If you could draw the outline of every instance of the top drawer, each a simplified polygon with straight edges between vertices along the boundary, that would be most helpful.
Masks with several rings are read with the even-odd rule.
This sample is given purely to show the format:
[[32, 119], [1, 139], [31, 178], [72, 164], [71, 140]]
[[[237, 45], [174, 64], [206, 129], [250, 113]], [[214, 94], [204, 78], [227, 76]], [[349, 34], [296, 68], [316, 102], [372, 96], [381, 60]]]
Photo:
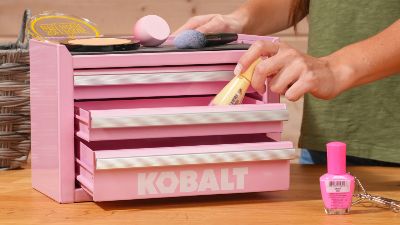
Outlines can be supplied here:
[[191, 97], [169, 98], [150, 99], [116, 100], [81, 102], [75, 103], [75, 111], [78, 124], [78, 130], [77, 135], [87, 141], [133, 139], [171, 137], [197, 136], [258, 133], [281, 132], [282, 126], [281, 121], [288, 119], [288, 113], [285, 104], [264, 104], [260, 101], [247, 96], [242, 105], [222, 106], [208, 106], [213, 96], [208, 97]]
[[205, 95], [218, 93], [224, 86], [229, 81], [233, 78], [233, 74], [234, 64], [224, 64], [220, 65], [207, 65], [185, 66], [157, 67], [143, 67], [99, 69], [74, 70], [74, 99], [93, 99], [116, 98], [139, 97], [166, 96], [195, 95]]
[[[223, 64], [237, 63], [237, 62], [245, 50], [232, 50], [210, 51], [197, 51], [189, 50], [185, 52], [146, 53], [124, 54], [112, 54], [90, 55], [73, 55], [72, 57], [73, 69], [100, 68], [134, 67], [173, 66], [180, 65], [200, 65]], [[251, 44], [258, 40], [278, 41], [280, 39], [276, 37], [249, 35], [240, 34], [236, 43]], [[163, 44], [172, 44], [174, 37], [172, 36]]]

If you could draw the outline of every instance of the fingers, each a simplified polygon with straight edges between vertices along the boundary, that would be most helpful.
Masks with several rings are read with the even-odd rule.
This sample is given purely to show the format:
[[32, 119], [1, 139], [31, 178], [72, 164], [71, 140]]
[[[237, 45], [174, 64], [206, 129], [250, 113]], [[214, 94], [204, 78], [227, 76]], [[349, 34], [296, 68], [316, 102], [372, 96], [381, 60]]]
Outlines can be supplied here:
[[222, 19], [217, 16], [216, 16], [206, 23], [202, 25], [195, 29], [198, 30], [199, 32], [206, 33], [211, 33], [226, 32], [227, 30], [227, 26], [222, 20]]
[[310, 93], [316, 97], [323, 99], [328, 99], [334, 96], [335, 91], [334, 84], [334, 74], [329, 67], [326, 61], [302, 53], [283, 43], [275, 43], [268, 41], [258, 41], [249, 48], [249, 49], [241, 58], [234, 71], [235, 75], [239, 75], [244, 71], [256, 60], [265, 56], [270, 57], [257, 64], [253, 74], [251, 84], [256, 91], [260, 94], [264, 94], [266, 90], [266, 81], [268, 77], [272, 77], [268, 85], [272, 92], [284, 94], [288, 100], [295, 101], [302, 97], [305, 93]]
[[209, 22], [216, 14], [211, 14], [207, 15], [197, 16], [191, 18], [183, 25], [175, 31], [172, 35], [176, 35], [180, 33], [181, 31], [191, 29], [196, 29], [201, 26]]
[[[311, 72], [307, 69], [307, 65], [305, 63], [302, 59], [298, 59], [293, 61], [293, 62], [287, 69], [285, 74], [288, 78], [283, 79], [274, 81], [273, 84], [271, 81], [271, 90], [274, 89], [280, 91], [283, 86], [290, 87], [286, 91], [282, 92], [288, 100], [292, 101], [296, 101], [302, 97], [305, 94], [311, 91], [316, 84], [316, 81], [313, 75], [312, 77], [313, 72]], [[292, 83], [288, 83], [290, 79]]]
[[285, 96], [288, 100], [292, 101], [296, 101], [300, 99], [305, 94], [311, 91], [313, 86], [312, 85], [311, 83], [306, 82], [302, 79], [300, 79], [296, 82], [286, 91]]
[[236, 19], [231, 16], [216, 14], [208, 14], [210, 15], [197, 16], [190, 19], [181, 27], [176, 31], [172, 34], [174, 35], [178, 35], [177, 34], [184, 30], [191, 29], [195, 29], [203, 33], [207, 33], [230, 32], [234, 32], [240, 29], [240, 24]]
[[278, 93], [281, 94], [285, 94], [288, 89], [300, 78], [302, 73], [304, 72], [304, 68], [300, 64], [295, 61], [294, 62], [285, 67], [278, 73], [273, 77], [268, 85], [272, 92]]
[[[257, 65], [253, 74], [251, 85], [260, 95], [266, 92], [266, 81], [268, 77], [272, 77], [268, 85], [272, 92], [281, 94], [285, 94], [288, 99], [293, 101], [298, 99], [306, 93], [311, 91], [313, 86], [310, 82], [305, 82], [301, 77], [307, 72], [307, 64], [305, 63], [305, 59], [303, 55], [294, 49], [282, 43], [278, 44], [267, 41], [261, 41], [252, 45], [239, 61], [235, 74], [239, 74], [245, 70], [251, 62], [263, 56], [269, 56], [269, 58], [263, 60]], [[242, 71], [237, 71], [239, 67]]]
[[267, 77], [273, 75], [277, 73], [285, 66], [285, 62], [283, 58], [279, 55], [276, 55], [261, 61], [262, 62], [258, 63], [254, 71], [251, 84], [254, 89], [260, 94], [263, 94], [265, 91], [265, 81]]
[[270, 41], [258, 41], [251, 45], [251, 47], [246, 52], [240, 59], [236, 68], [235, 69], [235, 75], [239, 75], [241, 71], [242, 72], [245, 71], [252, 63], [260, 57], [263, 56], [270, 56], [274, 55], [278, 52], [279, 48], [279, 44], [278, 43], [274, 43]]
[[234, 32], [236, 31], [235, 27], [237, 27], [237, 21], [229, 16], [226, 16], [218, 14], [219, 15], [214, 15], [208, 22], [202, 25], [195, 29], [203, 33], [211, 33], [230, 32]]

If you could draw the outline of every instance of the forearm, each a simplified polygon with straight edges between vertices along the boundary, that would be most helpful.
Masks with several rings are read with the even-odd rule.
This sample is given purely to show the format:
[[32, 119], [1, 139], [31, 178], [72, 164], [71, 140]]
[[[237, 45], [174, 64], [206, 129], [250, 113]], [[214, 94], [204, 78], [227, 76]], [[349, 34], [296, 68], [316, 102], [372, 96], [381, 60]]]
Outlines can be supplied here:
[[263, 35], [274, 33], [288, 28], [293, 25], [289, 20], [289, 15], [292, 2], [297, 0], [248, 0], [238, 9], [230, 14], [233, 16], [243, 21], [243, 29], [242, 33], [252, 34]]
[[397, 20], [396, 22], [378, 34], [365, 40], [345, 47], [324, 58], [325, 58], [336, 76], [337, 82], [336, 81], [338, 92], [340, 93], [348, 89], [364, 84], [381, 79], [400, 72], [400, 20]]

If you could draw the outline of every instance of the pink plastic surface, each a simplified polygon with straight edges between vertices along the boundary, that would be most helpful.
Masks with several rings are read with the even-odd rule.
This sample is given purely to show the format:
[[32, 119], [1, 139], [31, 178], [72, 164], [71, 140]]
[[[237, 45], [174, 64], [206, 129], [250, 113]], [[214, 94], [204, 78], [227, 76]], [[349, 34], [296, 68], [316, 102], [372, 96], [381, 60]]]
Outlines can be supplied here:
[[[250, 98], [246, 98], [243, 105], [221, 106], [207, 106], [212, 97], [169, 98], [155, 99], [129, 100], [107, 101], [79, 102], [75, 104], [77, 117], [79, 124], [79, 129], [76, 135], [88, 141], [128, 139], [167, 137], [196, 136], [209, 135], [235, 134], [258, 133], [281, 132], [282, 124], [280, 120], [270, 121], [248, 122], [222, 123], [215, 118], [206, 123], [193, 120], [191, 126], [183, 125], [174, 125], [176, 121], [188, 114], [212, 113], [235, 112], [256, 112], [260, 110], [271, 111], [285, 111], [287, 107], [283, 104], [262, 104], [262, 102]], [[149, 118], [159, 115], [164, 115], [166, 114], [175, 115], [176, 119], [172, 120], [170, 126], [140, 126], [130, 127], [125, 124], [101, 127], [94, 126], [92, 121], [97, 121], [97, 118], [111, 120], [115, 118], [125, 118], [127, 119], [143, 115]]]
[[201, 65], [195, 66], [191, 65], [183, 66], [156, 67], [139, 67], [121, 68], [93, 69], [89, 69], [79, 70], [81, 69], [74, 70], [74, 75], [84, 76], [88, 76], [102, 74], [111, 74], [118, 73], [122, 74], [127, 73], [146, 73], [153, 74], [151, 73], [172, 72], [187, 72], [210, 71], [222, 71], [229, 70], [233, 71], [235, 64], [222, 64], [220, 65]]
[[[123, 169], [116, 171], [96, 171], [93, 175], [93, 180], [90, 180], [90, 173], [78, 177], [79, 182], [86, 183], [86, 188], [93, 196], [93, 201], [109, 201], [135, 199], [203, 195], [269, 191], [286, 190], [289, 188], [289, 162], [286, 160], [282, 161], [273, 161], [266, 163], [262, 162], [218, 164], [214, 165], [203, 165], [172, 167], [167, 168], [137, 169]], [[186, 181], [189, 179], [194, 181]]]
[[274, 141], [268, 137], [263, 133], [259, 134], [254, 134], [224, 135], [202, 136], [162, 138], [148, 138], [140, 139], [112, 140], [89, 142], [84, 142], [88, 147], [94, 151], [109, 150], [127, 149], [148, 148], [172, 147], [179, 146], [187, 146], [210, 145], [218, 145], [222, 143], [229, 144], [248, 143], [269, 142], [274, 143]]
[[[228, 178], [232, 181], [239, 177], [231, 173], [236, 166], [249, 168], [244, 188], [229, 189], [231, 182], [223, 181], [228, 189], [206, 189], [200, 192], [162, 193], [136, 196], [134, 188], [138, 173], [148, 171], [144, 169], [122, 169], [117, 173], [110, 171], [95, 172], [95, 180], [90, 183], [90, 167], [81, 166], [79, 175], [75, 172], [76, 166], [75, 159], [79, 156], [78, 147], [74, 143], [74, 99], [85, 100], [111, 98], [193, 95], [214, 94], [223, 87], [224, 82], [208, 82], [189, 84], [181, 84], [123, 85], [98, 87], [94, 86], [74, 88], [74, 73], [86, 71], [86, 76], [91, 76], [90, 72], [101, 72], [106, 71], [123, 72], [127, 70], [138, 71], [158, 71], [178, 68], [188, 72], [194, 70], [199, 71], [205, 68], [213, 70], [223, 67], [218, 64], [230, 64], [226, 66], [231, 68], [245, 51], [196, 52], [131, 54], [81, 55], [72, 56], [64, 46], [51, 43], [44, 43], [31, 39], [30, 44], [31, 72], [32, 153], [32, 186], [36, 189], [60, 203], [66, 203], [92, 200], [91, 193], [96, 201], [156, 197], [260, 191], [287, 189], [289, 184], [289, 160], [265, 162], [240, 163], [162, 168], [158, 168], [153, 171], [159, 173], [171, 171], [177, 174], [187, 170], [192, 170], [201, 176], [208, 169], [214, 170], [215, 177], [219, 182], [218, 186], [222, 188], [222, 179]], [[136, 133], [129, 133], [131, 128], [103, 129], [89, 130], [90, 119], [91, 114], [87, 111], [77, 109], [78, 117], [81, 121], [75, 128], [81, 128], [82, 137], [89, 133], [108, 143], [101, 142], [89, 143], [100, 152], [104, 146], [114, 146], [115, 154], [119, 151], [116, 147], [123, 146], [133, 136], [138, 140], [152, 138], [151, 145], [141, 143], [132, 148], [145, 147], [158, 148], [164, 145], [188, 145], [192, 146], [200, 144], [219, 145], [224, 138], [219, 136], [208, 136], [213, 134], [228, 135], [242, 134], [241, 138], [235, 137], [236, 141], [230, 144], [242, 142], [251, 133], [267, 133], [268, 137], [278, 140], [282, 129], [282, 121], [263, 123], [230, 124], [210, 126], [204, 125], [183, 126], [178, 129], [160, 131], [157, 127], [147, 127], [137, 128]], [[194, 101], [192, 106], [187, 106], [188, 102], [174, 101], [175, 107], [190, 108], [200, 111], [211, 110], [231, 112], [233, 110], [252, 110], [265, 107], [261, 101], [249, 100], [250, 105], [236, 106], [224, 108], [209, 108], [205, 106], [209, 101], [205, 98], [199, 107], [200, 101]], [[129, 110], [118, 109], [113, 101], [104, 101], [103, 107], [110, 105], [107, 110], [122, 113], [130, 111], [127, 115], [139, 109]], [[258, 39], [272, 40], [275, 38], [239, 35], [241, 42], [250, 43]], [[143, 100], [149, 108], [142, 111], [150, 112], [160, 106], [159, 101]], [[268, 92], [262, 101], [270, 103], [278, 103], [280, 99]], [[119, 191], [115, 183], [126, 182], [128, 178], [134, 180]], [[76, 185], [77, 174], [84, 184], [82, 188]], [[260, 142], [259, 138], [249, 138], [249, 143]], [[179, 141], [173, 138], [165, 142], [165, 137], [181, 137]], [[192, 135], [196, 137], [196, 142], [187, 138]], [[113, 143], [109, 141], [118, 137], [118, 141]], [[98, 115], [109, 113], [100, 111]], [[158, 137], [164, 140], [153, 141]], [[258, 95], [250, 94], [259, 99]], [[166, 106], [171, 107], [170, 102]]]
[[[255, 150], [260, 149], [264, 150], [273, 149], [286, 149], [293, 148], [292, 143], [287, 141], [277, 142], [272, 142], [264, 136], [264, 139], [258, 138], [257, 143], [242, 139], [242, 142], [234, 143], [230, 143], [232, 138], [236, 138], [236, 136], [226, 137], [219, 137], [219, 143], [215, 143], [211, 144], [207, 143], [193, 144], [186, 145], [180, 141], [180, 138], [174, 138], [175, 143], [170, 143], [174, 146], [151, 146], [147, 146], [143, 148], [134, 146], [141, 142], [141, 140], [137, 141], [126, 142], [125, 145], [119, 146], [121, 148], [117, 148], [114, 146], [110, 146], [102, 144], [95, 147], [96, 148], [90, 147], [92, 143], [85, 144], [81, 142], [80, 147], [81, 150], [89, 151], [93, 151], [94, 155], [92, 155], [90, 160], [93, 160], [93, 156], [100, 158], [104, 158], [111, 157], [116, 158], [125, 157], [146, 156], [166, 154], [166, 155], [173, 154], [188, 154], [216, 152], [224, 152], [233, 151], [239, 148], [241, 150]], [[197, 142], [194, 137], [192, 137], [188, 139]], [[246, 137], [251, 139], [253, 135]], [[150, 143], [152, 139], [148, 139]], [[122, 151], [115, 151], [117, 150], [124, 150]], [[129, 148], [133, 146], [135, 148]], [[108, 147], [112, 147], [109, 150]]]
[[[78, 180], [82, 183], [84, 188], [92, 195], [94, 201], [108, 201], [133, 199], [154, 198], [185, 196], [235, 193], [286, 190], [289, 188], [289, 161], [283, 159], [282, 161], [260, 162], [231, 163], [227, 164], [215, 164], [188, 166], [180, 166], [164, 168], [153, 168], [150, 172], [147, 168], [139, 169], [121, 169], [117, 171], [113, 170], [96, 171], [94, 174], [87, 173], [78, 176]], [[189, 183], [188, 179], [193, 180]]]
[[48, 43], [44, 43], [33, 40], [30, 41], [30, 79], [31, 91], [30, 95], [31, 107], [31, 126], [32, 132], [31, 136], [32, 150], [32, 186], [36, 189], [59, 202], [74, 202], [75, 181], [74, 146], [74, 127], [73, 94], [72, 59], [65, 47]]
[[90, 55], [73, 55], [73, 65], [75, 69], [88, 68], [132, 67], [153, 66], [165, 66], [188, 65], [193, 65], [197, 64], [201, 65], [216, 64], [229, 64], [237, 62], [244, 51], [242, 50], [231, 50], [228, 55], [226, 51], [208, 51], [196, 52], [196, 58], [186, 52], [172, 52], [160, 54], [158, 53], [148, 53], [124, 54]]
[[[135, 84], [117, 85], [118, 87], [114, 85], [78, 86], [75, 86], [74, 91], [74, 99], [90, 99], [113, 98], [140, 97], [165, 96], [199, 95], [217, 94], [226, 84], [230, 80], [223, 80], [225, 81], [201, 82], [181, 82], [162, 84], [158, 83], [144, 84]], [[221, 65], [210, 65], [167, 67], [145, 67], [101, 69], [96, 69], [74, 70], [74, 76], [95, 76], [113, 74], [113, 75], [136, 74], [174, 73], [181, 72], [189, 73], [194, 72], [230, 71], [232, 71], [232, 78], [233, 74], [234, 64], [225, 64]], [[251, 87], [248, 92], [255, 92]]]
[[195, 195], [218, 194], [283, 190], [287, 189], [289, 185], [289, 160], [279, 160], [212, 164], [160, 167], [95, 170], [96, 159], [107, 158], [136, 157], [150, 155], [190, 154], [212, 152], [226, 152], [239, 148], [243, 150], [270, 149], [279, 149], [292, 148], [292, 144], [288, 142], [258, 142], [258, 143], [219, 145], [212, 145], [208, 147], [200, 146], [177, 148], [155, 148], [116, 150], [93, 151], [84, 144], [80, 143], [80, 157], [78, 161], [80, 166], [80, 174], [78, 180], [84, 189], [92, 195], [94, 201], [105, 201], [130, 199], [153, 198], [182, 196]]
[[91, 195], [86, 191], [82, 188], [76, 188], [75, 191], [74, 201], [77, 202], [82, 202], [93, 201], [93, 199]]
[[[198, 138], [187, 138], [182, 142], [177, 138], [167, 141], [171, 145], [178, 144], [183, 146], [175, 147], [163, 147], [159, 144], [165, 144], [165, 139], [155, 142], [151, 140], [145, 143], [146, 148], [137, 148], [142, 140], [134, 142], [127, 142], [119, 147], [109, 143], [104, 142], [95, 147], [96, 151], [92, 151], [93, 147], [87, 147], [97, 143], [79, 144], [80, 152], [78, 162], [80, 166], [80, 173], [78, 180], [84, 189], [93, 196], [94, 201], [103, 201], [131, 199], [167, 197], [194, 195], [216, 194], [282, 190], [287, 189], [289, 184], [289, 164], [287, 160], [262, 161], [229, 163], [206, 165], [189, 165], [162, 167], [136, 168], [101, 170], [96, 169], [96, 159], [113, 158], [117, 159], [129, 157], [152, 156], [182, 154], [210, 153], [236, 151], [239, 149], [243, 151], [260, 149], [274, 151], [278, 149], [289, 149], [293, 148], [292, 142], [264, 142], [269, 140], [261, 135], [228, 136], [214, 137], [209, 146], [196, 146], [196, 142], [199, 142]], [[180, 175], [199, 176], [190, 182], [199, 187], [195, 190], [189, 191], [186, 177]], [[242, 178], [235, 176], [234, 170], [247, 172]], [[200, 188], [201, 183], [207, 184], [208, 188]], [[120, 185], [112, 185], [116, 180]], [[176, 183], [181, 184], [173, 188]], [[204, 179], [205, 173], [209, 176]], [[203, 137], [203, 141], [207, 138], [213, 137]], [[136, 149], [128, 149], [132, 146]], [[219, 144], [214, 143], [219, 140]], [[190, 143], [190, 147], [185, 145]], [[107, 150], [110, 146], [112, 150]], [[266, 182], [271, 180], [275, 182]]]
[[85, 86], [75, 87], [74, 98], [78, 100], [85, 99], [92, 99], [115, 98], [128, 98], [151, 97], [179, 96], [182, 95], [203, 95], [216, 94], [227, 84], [224, 82], [203, 82], [201, 83], [171, 83], [167, 85], [163, 84], [124, 85], [104, 86]]
[[346, 172], [346, 144], [341, 142], [331, 142], [327, 144], [327, 160], [328, 174], [338, 175], [345, 174]]

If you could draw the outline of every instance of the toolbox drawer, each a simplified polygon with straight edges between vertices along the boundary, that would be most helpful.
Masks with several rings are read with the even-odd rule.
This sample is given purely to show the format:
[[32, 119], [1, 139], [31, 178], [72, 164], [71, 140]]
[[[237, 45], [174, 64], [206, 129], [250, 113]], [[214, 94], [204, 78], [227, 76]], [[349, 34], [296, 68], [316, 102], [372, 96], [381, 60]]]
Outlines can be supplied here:
[[[223, 64], [221, 65], [173, 66], [167, 67], [137, 67], [127, 68], [74, 70], [74, 99], [89, 99], [141, 97], [166, 96], [199, 95], [217, 94], [233, 77], [234, 64]], [[254, 92], [251, 87], [249, 92]]]
[[[290, 142], [268, 142], [268, 137], [263, 141], [257, 133], [257, 138], [253, 139], [248, 135], [240, 140], [247, 139], [250, 143], [238, 143], [238, 137], [217, 137], [219, 144], [164, 147], [158, 147], [154, 144], [150, 144], [148, 148], [131, 148], [138, 144], [131, 141], [132, 145], [127, 144], [125, 148], [107, 150], [107, 146], [93, 146], [89, 143], [79, 142], [79, 152], [77, 160], [79, 169], [77, 179], [83, 189], [91, 195], [94, 201], [103, 201], [183, 196], [267, 191], [286, 190], [289, 186], [289, 160], [295, 157], [295, 150]], [[206, 144], [214, 142], [212, 140]]]
[[87, 141], [112, 140], [169, 137], [198, 136], [211, 135], [261, 133], [277, 133], [282, 131], [282, 121], [288, 119], [288, 112], [284, 104], [265, 104], [258, 100], [249, 97], [245, 97], [244, 104], [227, 106], [208, 106], [213, 96], [206, 97], [190, 97], [168, 98], [146, 99], [97, 101], [79, 102], [75, 102], [75, 111], [77, 123], [77, 136]]

